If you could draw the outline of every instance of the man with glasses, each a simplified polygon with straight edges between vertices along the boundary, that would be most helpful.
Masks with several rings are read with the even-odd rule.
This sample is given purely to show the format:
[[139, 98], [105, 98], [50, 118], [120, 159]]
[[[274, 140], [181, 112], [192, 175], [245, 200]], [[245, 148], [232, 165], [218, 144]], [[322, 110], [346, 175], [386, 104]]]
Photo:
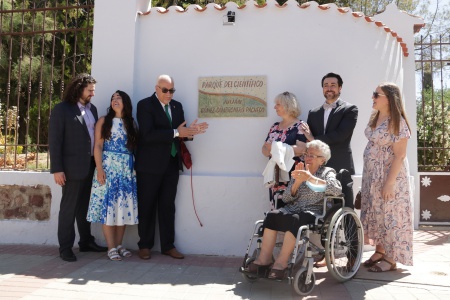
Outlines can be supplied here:
[[184, 255], [177, 250], [174, 245], [175, 233], [175, 200], [180, 170], [183, 170], [180, 149], [179, 138], [192, 139], [194, 135], [204, 133], [208, 127], [208, 123], [198, 123], [197, 119], [187, 128], [182, 104], [172, 98], [175, 91], [173, 78], [167, 75], [160, 75], [157, 80], [154, 94], [140, 101], [137, 106], [137, 118], [139, 126], [139, 137], [136, 158], [138, 205], [138, 214], [139, 218], [138, 231], [140, 239], [138, 243], [139, 249], [139, 258], [144, 259], [151, 259], [150, 251], [154, 245], [156, 218], [158, 214], [161, 253], [177, 259], [183, 259]]
[[309, 111], [307, 122], [309, 129], [309, 133], [307, 129], [305, 134], [309, 140], [314, 139], [320, 140], [328, 144], [331, 150], [331, 158], [326, 165], [333, 168], [338, 172], [342, 169], [348, 170], [350, 174], [342, 174], [344, 178], [340, 179], [346, 187], [343, 186], [343, 191], [346, 195], [346, 206], [353, 208], [353, 195], [351, 175], [355, 174], [352, 152], [350, 144], [353, 132], [356, 125], [358, 114], [358, 107], [343, 100], [340, 97], [343, 81], [340, 75], [333, 73], [328, 73], [322, 79], [323, 94], [325, 98], [325, 103]]

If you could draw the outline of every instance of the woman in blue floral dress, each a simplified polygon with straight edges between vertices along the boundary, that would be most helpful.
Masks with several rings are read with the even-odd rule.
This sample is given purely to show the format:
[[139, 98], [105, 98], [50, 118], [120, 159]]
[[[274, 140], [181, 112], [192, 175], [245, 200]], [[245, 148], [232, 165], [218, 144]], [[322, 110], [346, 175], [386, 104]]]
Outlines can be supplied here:
[[95, 128], [95, 137], [94, 154], [96, 166], [93, 182], [87, 220], [91, 222], [101, 223], [108, 248], [108, 257], [112, 260], [120, 260], [124, 257], [131, 257], [131, 252], [121, 245], [126, 225], [134, 225], [138, 223], [136, 181], [136, 177], [133, 165], [134, 161], [133, 152], [137, 143], [137, 132], [134, 120], [132, 116], [132, 105], [130, 97], [124, 92], [118, 90], [111, 96], [111, 103], [106, 116], [99, 118]]
[[[289, 145], [293, 147], [295, 156], [294, 159], [296, 162], [290, 171], [292, 171], [300, 160], [299, 156], [303, 155], [306, 150], [306, 142], [307, 140], [302, 129], [302, 124], [307, 126], [306, 123], [298, 119], [298, 117], [301, 113], [300, 106], [295, 95], [289, 92], [285, 92], [275, 96], [275, 104], [274, 108], [277, 114], [282, 120], [273, 124], [270, 129], [268, 134], [262, 147], [262, 154], [267, 157], [271, 157], [271, 150], [272, 142], [281, 142]], [[269, 194], [270, 200], [273, 208], [275, 208], [275, 201], [279, 207], [285, 204], [280, 200], [284, 191], [287, 187], [289, 181], [285, 182], [279, 182], [269, 189]]]

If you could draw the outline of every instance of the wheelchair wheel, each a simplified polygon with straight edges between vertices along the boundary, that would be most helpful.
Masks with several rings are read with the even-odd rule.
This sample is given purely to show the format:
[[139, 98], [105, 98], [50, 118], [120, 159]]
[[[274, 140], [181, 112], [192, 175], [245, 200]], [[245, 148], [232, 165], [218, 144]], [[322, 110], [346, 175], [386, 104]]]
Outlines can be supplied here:
[[330, 223], [332, 219], [332, 218], [335, 214], [341, 207], [341, 206], [334, 205], [333, 207], [329, 209], [323, 219], [323, 223], [321, 229], [320, 227], [321, 242], [323, 247], [325, 247], [327, 232], [329, 228]]
[[330, 223], [326, 238], [325, 252], [325, 256], [328, 269], [333, 277], [340, 282], [346, 281], [352, 278], [358, 270], [361, 262], [364, 241], [362, 224], [357, 215], [351, 208], [342, 208], [334, 215]]
[[310, 294], [313, 289], [314, 289], [316, 280], [314, 272], [311, 273], [310, 282], [306, 284], [306, 281], [308, 269], [304, 267], [302, 267], [296, 274], [294, 278], [293, 285], [293, 287], [295, 291], [298, 295], [304, 296]]
[[[252, 256], [246, 259], [244, 268], [247, 268], [250, 263], [254, 261], [255, 261], [259, 254], [260, 250], [258, 247], [257, 249], [255, 249]], [[245, 280], [249, 282], [250, 283], [252, 283], [258, 280], [258, 277], [259, 276], [246, 273], [241, 273]]]

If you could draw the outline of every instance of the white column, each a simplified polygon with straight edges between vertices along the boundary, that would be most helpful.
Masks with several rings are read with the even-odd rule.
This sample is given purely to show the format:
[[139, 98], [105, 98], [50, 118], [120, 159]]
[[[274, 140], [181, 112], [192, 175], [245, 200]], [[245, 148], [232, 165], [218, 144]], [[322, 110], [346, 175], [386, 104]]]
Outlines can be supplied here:
[[[133, 90], [136, 40], [135, 36], [137, 16], [137, 11], [141, 11], [145, 12], [150, 9], [151, 0], [95, 0], [92, 67], [92, 74], [97, 81], [96, 88], [96, 94], [92, 101], [97, 107], [99, 116], [105, 115], [107, 107], [109, 107], [111, 95], [117, 90], [123, 90], [131, 97], [134, 108], [133, 114], [135, 114], [137, 100], [133, 98]], [[92, 224], [92, 233], [101, 244], [105, 244], [100, 224]], [[127, 235], [134, 235], [137, 241], [136, 229]]]
[[135, 35], [137, 16], [137, 11], [147, 12], [150, 8], [151, 0], [98, 0], [95, 2], [93, 43], [92, 74], [98, 82], [96, 86], [96, 95], [93, 99], [93, 103], [98, 107], [100, 117], [106, 113], [106, 109], [109, 105], [110, 98], [114, 91], [119, 89], [124, 91], [129, 94], [135, 104], [137, 99], [133, 99], [133, 90], [135, 55]]

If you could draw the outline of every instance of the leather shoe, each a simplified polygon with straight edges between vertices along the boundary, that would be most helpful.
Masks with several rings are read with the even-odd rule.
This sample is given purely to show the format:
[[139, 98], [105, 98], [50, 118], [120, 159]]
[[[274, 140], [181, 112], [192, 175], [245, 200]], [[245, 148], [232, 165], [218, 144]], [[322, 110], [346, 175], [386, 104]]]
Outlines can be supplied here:
[[61, 259], [68, 262], [73, 262], [77, 261], [77, 258], [72, 250], [73, 249], [68, 249], [61, 251], [60, 254]]
[[80, 245], [79, 247], [79, 251], [82, 252], [105, 252], [109, 249], [106, 247], [102, 247], [95, 243], [95, 241], [92, 241], [88, 243], [83, 245]]
[[165, 255], [171, 256], [172, 258], [179, 259], [183, 259], [184, 257], [185, 256], [176, 249], [177, 248], [173, 248], [169, 250], [162, 253]]
[[144, 249], [139, 249], [138, 256], [142, 259], [147, 260], [151, 258], [151, 256], [150, 249], [146, 248], [142, 248]]

